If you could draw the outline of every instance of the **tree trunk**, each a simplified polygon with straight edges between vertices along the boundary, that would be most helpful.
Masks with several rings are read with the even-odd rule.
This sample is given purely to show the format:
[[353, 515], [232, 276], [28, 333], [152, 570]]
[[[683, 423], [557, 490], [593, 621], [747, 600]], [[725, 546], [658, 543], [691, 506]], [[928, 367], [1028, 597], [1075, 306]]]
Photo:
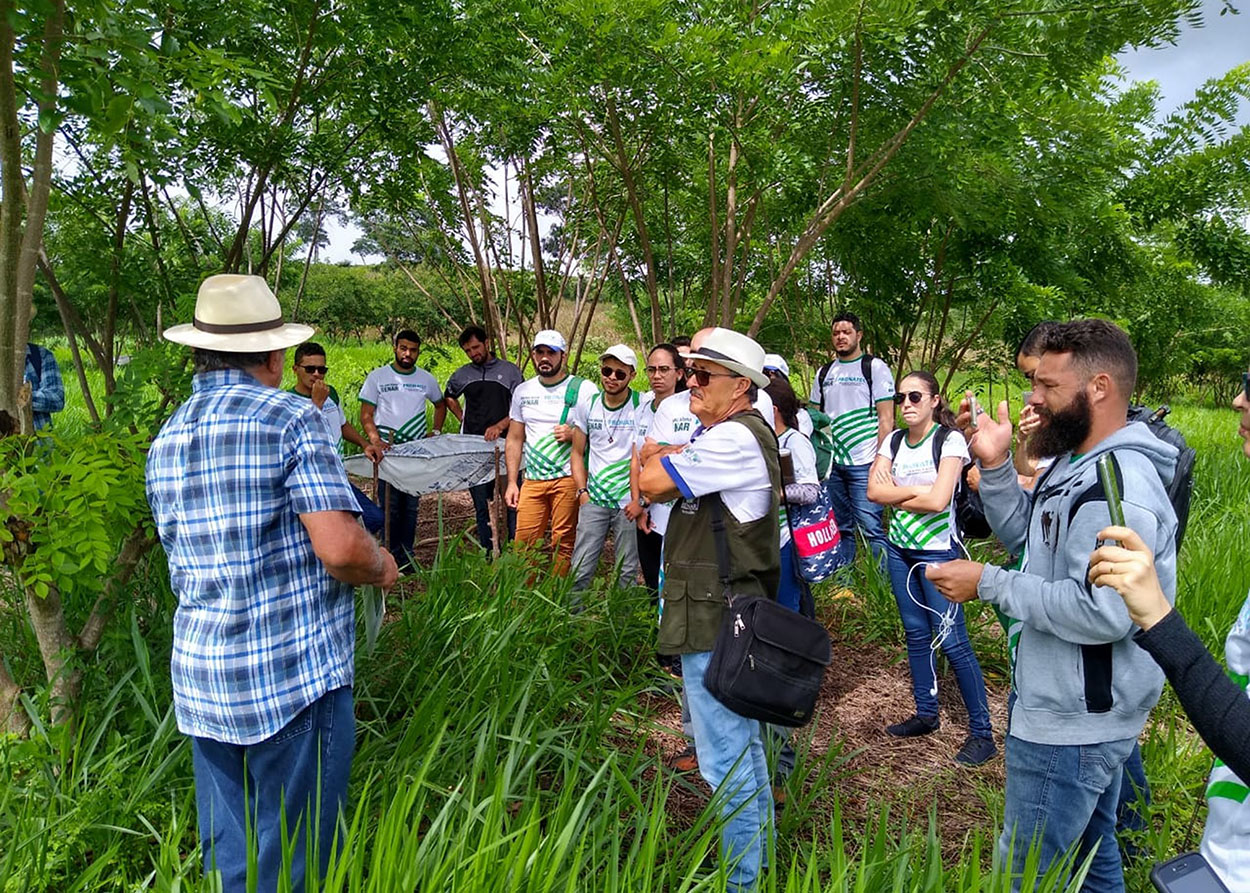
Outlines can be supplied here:
[[73, 724], [81, 683], [81, 674], [73, 662], [77, 652], [77, 640], [68, 632], [60, 594], [55, 587], [50, 587], [46, 596], [41, 598], [28, 588], [26, 592], [26, 602], [33, 630], [36, 637], [50, 686], [51, 718], [55, 724]]

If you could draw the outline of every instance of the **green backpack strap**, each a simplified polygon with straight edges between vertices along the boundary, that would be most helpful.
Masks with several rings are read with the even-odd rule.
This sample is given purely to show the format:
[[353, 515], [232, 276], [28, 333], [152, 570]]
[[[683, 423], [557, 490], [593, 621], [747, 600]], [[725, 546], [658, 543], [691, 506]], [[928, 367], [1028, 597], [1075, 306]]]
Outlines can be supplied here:
[[571, 375], [567, 384], [564, 399], [564, 405], [559, 424], [563, 425], [567, 423], [567, 418], [572, 407], [576, 405], [579, 395], [581, 386], [585, 380], [579, 376], [575, 375]]

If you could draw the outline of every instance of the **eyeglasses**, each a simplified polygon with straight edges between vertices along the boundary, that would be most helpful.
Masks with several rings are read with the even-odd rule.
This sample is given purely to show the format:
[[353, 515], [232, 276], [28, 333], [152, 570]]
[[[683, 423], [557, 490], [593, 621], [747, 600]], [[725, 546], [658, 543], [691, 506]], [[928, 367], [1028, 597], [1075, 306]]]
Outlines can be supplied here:
[[896, 393], [893, 398], [894, 402], [898, 405], [902, 405], [906, 400], [914, 404], [919, 404], [922, 400], [931, 396], [923, 392], [915, 391], [911, 391], [904, 393]]
[[630, 373], [625, 370], [615, 369], [605, 366], [600, 369], [602, 378], [611, 378], [620, 381], [627, 381], [631, 377]]
[[658, 366], [646, 366], [645, 371], [648, 375], [665, 374], [674, 371], [674, 367], [667, 365], [662, 365]]
[[687, 378], [694, 376], [699, 387], [707, 387], [710, 383], [711, 378], [718, 377], [736, 378], [741, 377], [735, 373], [720, 373], [700, 368], [692, 367], [686, 369], [685, 374]]
[[326, 374], [328, 370], [328, 366], [322, 365], [301, 365], [300, 368], [305, 372], [309, 374]]

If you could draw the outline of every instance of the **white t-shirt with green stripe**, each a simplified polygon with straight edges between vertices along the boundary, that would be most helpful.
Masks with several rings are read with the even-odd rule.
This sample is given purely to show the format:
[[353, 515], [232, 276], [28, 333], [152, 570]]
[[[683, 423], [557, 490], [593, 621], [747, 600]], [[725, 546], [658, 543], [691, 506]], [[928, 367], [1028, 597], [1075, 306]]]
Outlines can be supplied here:
[[426, 403], [437, 403], [443, 399], [441, 387], [430, 372], [416, 367], [408, 373], [397, 371], [392, 364], [370, 371], [361, 389], [358, 399], [375, 407], [374, 422], [383, 441], [401, 444], [425, 437], [427, 432]]
[[[932, 513], [911, 511], [897, 507], [893, 508], [887, 537], [890, 542], [899, 547], [916, 550], [933, 551], [950, 549], [952, 532], [955, 528], [954, 498], [952, 493], [951, 503], [942, 511]], [[932, 438], [939, 427], [935, 422], [929, 432], [914, 446], [910, 444], [905, 433], [900, 443], [897, 455], [892, 454], [892, 438], [887, 438], [880, 447], [879, 454], [892, 460], [891, 472], [897, 486], [930, 486], [937, 480], [938, 469], [934, 462]], [[970, 461], [966, 440], [956, 432], [950, 432], [943, 443], [940, 458], [958, 457], [964, 465]]]
[[[1231, 890], [1245, 890], [1250, 882], [1250, 787], [1218, 759], [1210, 775], [1207, 791], [1208, 816], [1200, 849], [1203, 855]], [[1250, 597], [1248, 597], [1226, 640], [1225, 647], [1226, 667], [1231, 678], [1245, 689], [1250, 678]]]
[[587, 435], [586, 457], [587, 479], [590, 501], [597, 506], [618, 510], [630, 501], [630, 466], [634, 446], [638, 439], [642, 403], [637, 392], [631, 390], [626, 393], [624, 403], [615, 409], [607, 406], [601, 393], [594, 393], [588, 402], [579, 401], [570, 414], [569, 421]]
[[831, 363], [822, 390], [818, 372], [814, 378], [809, 401], [830, 417], [833, 443], [833, 462], [840, 465], [870, 465], [877, 453], [878, 416], [877, 404], [894, 398], [894, 382], [889, 368], [878, 358], [872, 358], [872, 394], [863, 375], [862, 357], [847, 361], [835, 360]]
[[[519, 384], [513, 392], [509, 418], [525, 426], [524, 457], [526, 478], [533, 480], [552, 480], [571, 476], [571, 443], [557, 441], [552, 434], [555, 426], [562, 423], [571, 423], [572, 407], [566, 406], [566, 395], [570, 382], [567, 376], [556, 384], [544, 385], [539, 377], [534, 377]], [[588, 401], [599, 391], [591, 382], [583, 380], [578, 388], [574, 404]]]

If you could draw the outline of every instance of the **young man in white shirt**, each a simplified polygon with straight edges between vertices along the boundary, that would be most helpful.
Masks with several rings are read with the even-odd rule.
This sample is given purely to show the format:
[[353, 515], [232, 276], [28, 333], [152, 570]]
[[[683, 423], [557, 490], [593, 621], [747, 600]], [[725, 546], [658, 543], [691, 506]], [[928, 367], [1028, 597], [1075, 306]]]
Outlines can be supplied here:
[[[541, 542], [550, 527], [550, 544], [555, 549], [554, 573], [567, 575], [571, 563], [578, 512], [578, 503], [572, 476], [571, 457], [575, 428], [568, 422], [573, 407], [598, 392], [594, 385], [571, 374], [566, 368], [567, 345], [562, 335], [555, 330], [542, 330], [534, 337], [531, 356], [538, 374], [517, 386], [513, 392], [506, 446], [508, 477], [506, 504], [517, 511], [515, 542], [520, 544]], [[525, 480], [522, 485], [518, 479], [524, 458]]]
[[[296, 381], [290, 392], [309, 398], [319, 410], [331, 441], [336, 444], [341, 455], [343, 441], [353, 443], [376, 462], [380, 461], [382, 453], [366, 440], [349, 420], [341, 407], [341, 400], [335, 388], [325, 381], [329, 369], [325, 349], [319, 343], [308, 341], [295, 348], [293, 367]], [[360, 506], [362, 521], [368, 531], [376, 535], [384, 529], [383, 511], [364, 493], [348, 480]]]
[[573, 444], [571, 469], [580, 508], [572, 562], [575, 576], [574, 591], [588, 589], [596, 570], [608, 532], [612, 530], [619, 585], [625, 587], [635, 584], [638, 567], [636, 522], [642, 511], [639, 502], [636, 477], [631, 474], [631, 465], [637, 442], [640, 404], [639, 394], [628, 387], [636, 372], [636, 354], [627, 345], [618, 344], [608, 348], [600, 357], [602, 393], [594, 394], [587, 403], [578, 402], [569, 418], [577, 429]]
[[857, 546], [854, 531], [859, 528], [884, 573], [886, 546], [882, 507], [868, 500], [867, 489], [870, 468], [882, 443], [894, 428], [894, 380], [884, 361], [866, 354], [861, 347], [862, 325], [855, 313], [843, 312], [834, 317], [831, 334], [836, 356], [818, 370], [812, 385], [809, 403], [830, 417], [834, 451], [832, 464], [826, 482], [838, 523], [843, 532], [841, 549], [846, 562], [854, 560]]
[[[433, 433], [439, 433], [446, 413], [446, 405], [440, 385], [431, 373], [416, 366], [420, 350], [420, 339], [415, 331], [406, 329], [397, 333], [393, 341], [394, 362], [374, 370], [368, 375], [360, 391], [361, 425], [374, 451], [384, 451], [395, 445], [423, 438], [427, 433], [426, 408], [427, 401], [435, 407]], [[390, 540], [386, 545], [402, 569], [410, 569], [418, 520], [419, 496], [410, 495], [385, 482], [380, 482], [378, 498], [384, 510], [390, 512]]]

